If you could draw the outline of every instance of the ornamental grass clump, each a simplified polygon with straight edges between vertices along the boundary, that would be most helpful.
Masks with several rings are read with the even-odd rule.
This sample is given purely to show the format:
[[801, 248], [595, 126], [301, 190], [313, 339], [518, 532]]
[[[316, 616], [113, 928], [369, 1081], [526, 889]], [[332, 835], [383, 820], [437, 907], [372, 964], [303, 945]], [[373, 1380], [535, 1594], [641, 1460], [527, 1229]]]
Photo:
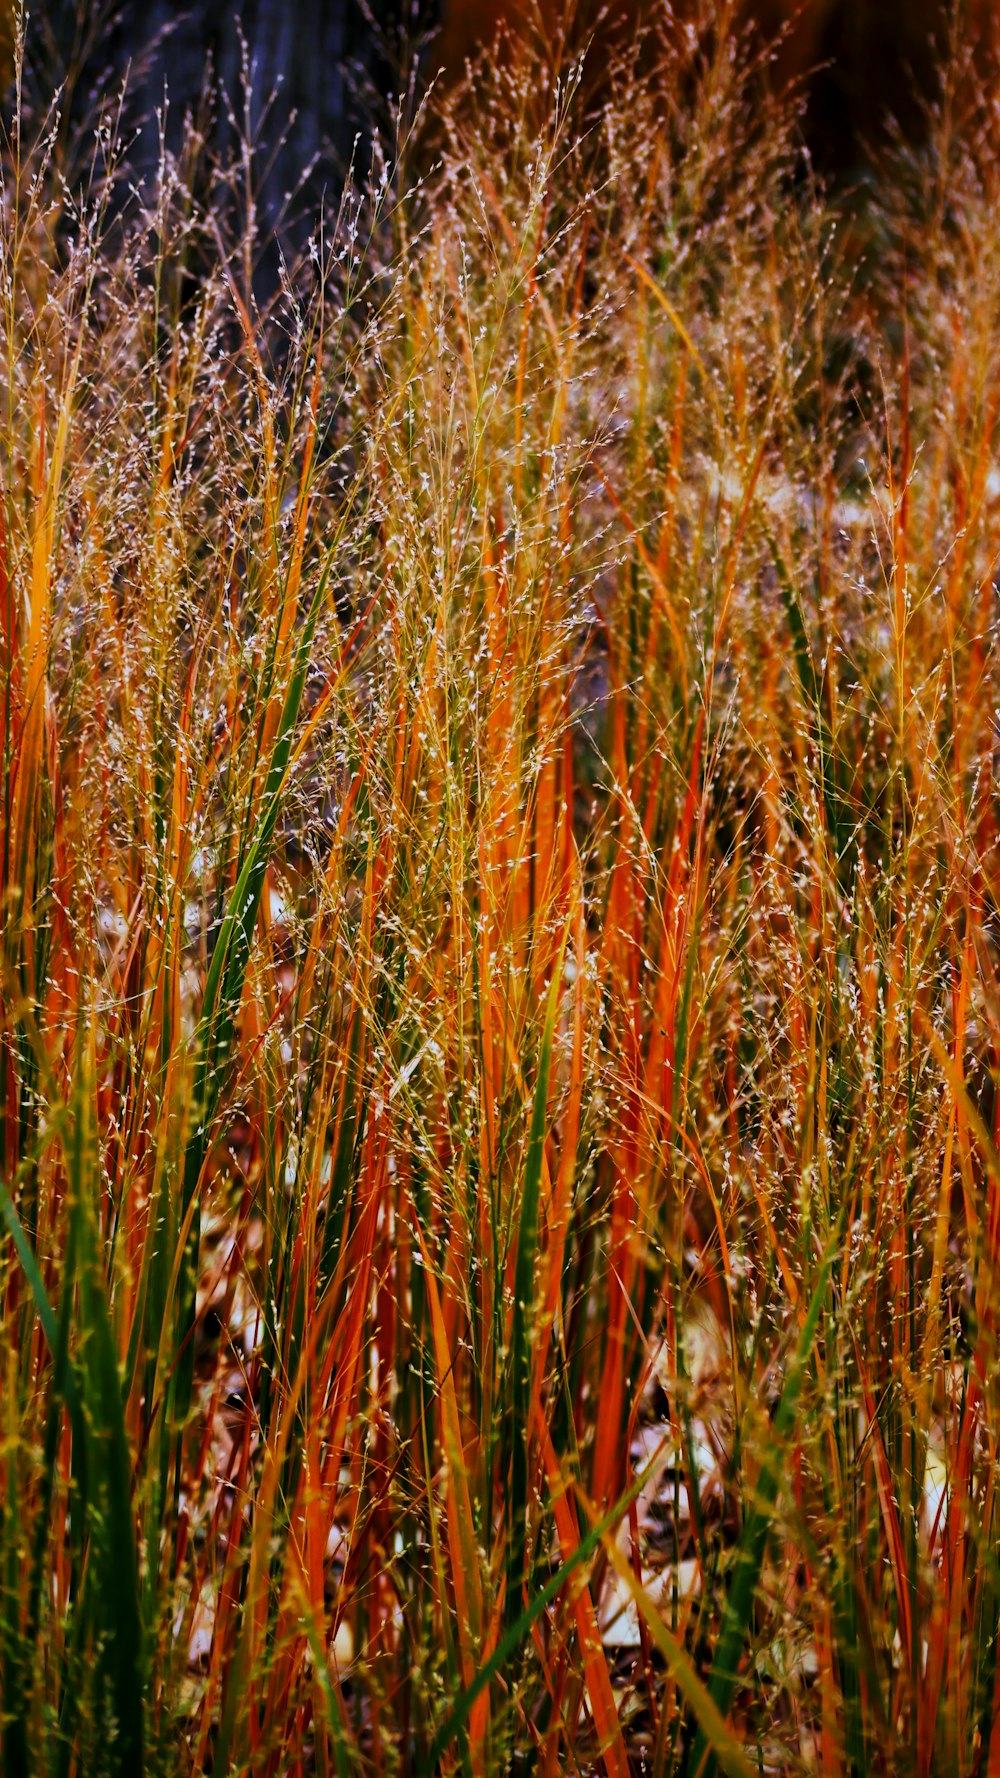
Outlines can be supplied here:
[[682, 26], [666, 11], [641, 51], [558, 66], [526, 34], [397, 131], [269, 288], [256, 287], [252, 155], [213, 168], [196, 133], [137, 191], [110, 113], [82, 185], [53, 119], [12, 110], [2, 160], [0, 452], [3, 780], [0, 1156], [0, 1731], [4, 1774], [427, 1774], [988, 1774], [998, 1770], [996, 1260], [999, 1239], [995, 531], [1000, 505], [1000, 255], [993, 97], [955, 64], [921, 151], [900, 150], [850, 207], [821, 193], [765, 62], [716, 7]]

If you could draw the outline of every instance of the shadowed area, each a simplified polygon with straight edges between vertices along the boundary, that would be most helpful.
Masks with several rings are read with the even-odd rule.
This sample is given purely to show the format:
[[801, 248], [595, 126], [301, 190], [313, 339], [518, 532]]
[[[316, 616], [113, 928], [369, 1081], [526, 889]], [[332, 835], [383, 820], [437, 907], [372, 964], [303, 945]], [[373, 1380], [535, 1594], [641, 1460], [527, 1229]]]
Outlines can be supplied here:
[[[246, 122], [241, 85], [245, 70], [251, 73], [250, 129], [262, 151], [260, 198], [269, 219], [283, 217], [296, 190], [328, 190], [373, 119], [383, 124], [392, 98], [443, 70], [446, 83], [461, 79], [467, 59], [489, 49], [500, 31], [546, 45], [552, 62], [590, 47], [591, 81], [608, 51], [645, 26], [653, 39], [646, 55], [656, 58], [657, 8], [641, 0], [481, 0], [250, 0], [174, 5], [168, 0], [87, 5], [85, 0], [51, 0], [36, 25], [35, 77], [49, 88], [65, 81], [67, 123], [94, 111], [130, 69], [130, 117], [151, 117], [170, 93], [168, 139], [175, 142], [185, 111], [194, 110], [217, 143], [227, 139], [227, 122], [208, 101], [214, 79], [228, 95], [241, 128]], [[926, 106], [938, 97], [940, 56], [949, 42], [984, 65], [996, 42], [997, 16], [992, 0], [914, 0], [906, 6], [871, 0], [736, 0], [715, 10], [726, 31], [734, 24], [772, 52], [775, 84], [794, 84], [806, 94], [802, 128], [815, 164], [828, 175], [853, 175], [893, 131], [917, 141], [926, 131]], [[138, 164], [155, 165], [156, 133], [150, 129], [138, 154]], [[11, 9], [7, 0], [0, 53], [10, 67]], [[684, 1], [674, 7], [675, 22], [685, 23]]]

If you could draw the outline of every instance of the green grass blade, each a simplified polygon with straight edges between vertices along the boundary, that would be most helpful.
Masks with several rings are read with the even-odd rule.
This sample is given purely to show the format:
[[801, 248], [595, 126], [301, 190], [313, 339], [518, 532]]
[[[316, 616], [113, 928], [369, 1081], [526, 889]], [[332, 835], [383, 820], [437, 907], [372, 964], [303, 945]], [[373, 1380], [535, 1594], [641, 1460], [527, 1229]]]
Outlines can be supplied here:
[[91, 1554], [86, 1573], [84, 1606], [90, 1611], [98, 1637], [96, 1660], [100, 1710], [107, 1696], [113, 1706], [114, 1732], [108, 1747], [108, 1769], [124, 1778], [139, 1778], [144, 1769], [145, 1717], [144, 1641], [139, 1598], [139, 1568], [131, 1498], [132, 1472], [122, 1398], [121, 1380], [108, 1302], [104, 1248], [97, 1222], [92, 1190], [100, 1174], [90, 1126], [94, 1059], [86, 1036], [78, 1047], [73, 1133], [67, 1156], [71, 1196], [70, 1216], [76, 1221], [79, 1264], [78, 1364], [86, 1430], [88, 1521], [91, 1531]]
[[[835, 1240], [828, 1248], [802, 1327], [792, 1364], [774, 1416], [773, 1431], [756, 1485], [753, 1507], [746, 1520], [737, 1548], [720, 1633], [707, 1686], [712, 1703], [723, 1717], [728, 1713], [738, 1682], [740, 1657], [747, 1638], [769, 1533], [782, 1478], [782, 1459], [794, 1425], [795, 1413], [825, 1299], [835, 1248]], [[715, 1755], [702, 1728], [698, 1731], [687, 1770], [698, 1778], [710, 1778], [715, 1770]]]
[[[32, 1249], [4, 1180], [0, 1176], [0, 1215], [13, 1245], [33, 1298], [36, 1312], [51, 1355], [55, 1357], [58, 1345], [58, 1324], [52, 1308]], [[69, 1375], [66, 1380], [68, 1398], [78, 1406], [73, 1377]]]
[[606, 1534], [603, 1540], [609, 1559], [632, 1597], [647, 1626], [650, 1635], [727, 1778], [752, 1778], [752, 1769], [742, 1749], [728, 1729], [724, 1718], [696, 1671], [682, 1644], [669, 1632], [657, 1608], [651, 1601], [611, 1536]]
[[5, 1183], [0, 1176], [0, 1212], [29, 1285], [36, 1312], [54, 1362], [42, 1458], [39, 1501], [36, 1514], [28, 1588], [26, 1624], [23, 1636], [9, 1623], [5, 1661], [4, 1695], [13, 1700], [4, 1736], [5, 1768], [15, 1775], [28, 1772], [30, 1680], [32, 1656], [38, 1640], [46, 1548], [48, 1540], [63, 1403], [70, 1413], [78, 1469], [85, 1475], [85, 1426], [78, 1387], [68, 1354], [76, 1261], [76, 1219], [70, 1218], [61, 1282], [62, 1294], [58, 1321], [54, 1314], [35, 1257]]
[[[195, 1124], [184, 1153], [180, 1214], [185, 1217], [198, 1186], [209, 1145], [211, 1128], [228, 1065], [232, 1036], [250, 955], [253, 934], [283, 794], [315, 631], [324, 600], [332, 558], [328, 558], [301, 632], [277, 730], [257, 830], [241, 866], [216, 941], [209, 967], [194, 1044], [196, 1057], [193, 1099]], [[192, 1334], [195, 1300], [195, 1275], [200, 1236], [200, 1219], [194, 1217], [180, 1279], [178, 1337], [180, 1352], [172, 1393], [175, 1420], [184, 1421], [190, 1404], [194, 1359]]]
[[650, 1464], [635, 1476], [629, 1487], [609, 1511], [584, 1534], [575, 1550], [514, 1620], [499, 1641], [490, 1658], [482, 1666], [472, 1682], [454, 1703], [436, 1733], [427, 1755], [418, 1768], [418, 1778], [433, 1778], [443, 1754], [464, 1728], [476, 1700], [500, 1673], [516, 1653], [532, 1626], [557, 1596], [576, 1570], [595, 1554], [605, 1536], [620, 1519], [641, 1491], [655, 1462], [655, 1455]]

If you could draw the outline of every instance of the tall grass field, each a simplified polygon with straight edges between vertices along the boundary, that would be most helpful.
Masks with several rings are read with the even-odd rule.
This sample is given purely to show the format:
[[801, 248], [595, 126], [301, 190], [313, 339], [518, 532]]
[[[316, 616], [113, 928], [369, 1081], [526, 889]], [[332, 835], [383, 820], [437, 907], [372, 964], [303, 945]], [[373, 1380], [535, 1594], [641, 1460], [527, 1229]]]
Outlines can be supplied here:
[[918, 146], [888, 145], [879, 171], [826, 195], [802, 144], [798, 106], [723, 4], [681, 20], [665, 9], [644, 46], [559, 61], [529, 31], [390, 124], [329, 199], [304, 249], [264, 277], [252, 149], [213, 159], [195, 122], [140, 185], [114, 101], [82, 138], [31, 81], [33, 26], [21, 31], [0, 156], [0, 1757], [3, 1778], [393, 1778], [786, 1778], [1000, 1778], [1000, 799], [1000, 158], [997, 91], [954, 39]]

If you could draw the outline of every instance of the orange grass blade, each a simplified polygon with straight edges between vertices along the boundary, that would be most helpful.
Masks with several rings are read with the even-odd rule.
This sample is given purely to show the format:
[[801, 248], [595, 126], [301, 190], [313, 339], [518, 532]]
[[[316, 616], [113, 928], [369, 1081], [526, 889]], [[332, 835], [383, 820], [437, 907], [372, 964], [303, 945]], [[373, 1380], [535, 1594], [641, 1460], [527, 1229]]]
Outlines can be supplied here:
[[440, 1296], [418, 1219], [414, 1217], [413, 1225], [421, 1251], [441, 1398], [447, 1471], [448, 1535], [464, 1686], [471, 1686], [482, 1644], [483, 1626], [483, 1604], [477, 1545], [454, 1375], [454, 1358], [448, 1343]]

